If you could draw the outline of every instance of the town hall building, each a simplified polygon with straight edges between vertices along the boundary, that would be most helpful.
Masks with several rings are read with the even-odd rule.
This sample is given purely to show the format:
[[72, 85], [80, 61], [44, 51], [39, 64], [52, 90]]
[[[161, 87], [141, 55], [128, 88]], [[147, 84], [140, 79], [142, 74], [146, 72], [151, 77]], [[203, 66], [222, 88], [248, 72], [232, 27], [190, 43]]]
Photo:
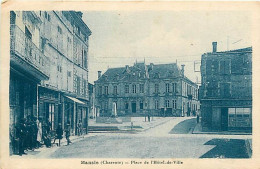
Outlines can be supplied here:
[[148, 115], [153, 116], [187, 116], [196, 115], [198, 108], [199, 110], [198, 91], [198, 86], [184, 75], [184, 66], [183, 64], [181, 70], [176, 63], [166, 64], [159, 64], [157, 65], [152, 63], [147, 66], [144, 62], [140, 63], [136, 63], [132, 66], [126, 65], [125, 67], [115, 68], [109, 68], [102, 76], [100, 70], [98, 73], [98, 79], [95, 83], [96, 103], [100, 116], [111, 116], [113, 107], [116, 104], [117, 116], [144, 116]]

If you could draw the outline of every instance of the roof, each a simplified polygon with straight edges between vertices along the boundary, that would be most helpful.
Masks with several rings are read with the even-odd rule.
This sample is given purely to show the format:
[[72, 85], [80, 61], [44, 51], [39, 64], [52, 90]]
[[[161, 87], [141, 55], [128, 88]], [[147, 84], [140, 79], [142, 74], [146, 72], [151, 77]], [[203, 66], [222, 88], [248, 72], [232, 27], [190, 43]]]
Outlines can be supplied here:
[[233, 53], [239, 53], [248, 52], [252, 52], [252, 47], [248, 47], [239, 49], [225, 51], [215, 52], [209, 52], [205, 54], [218, 54]]
[[[147, 79], [156, 79], [161, 78], [159, 79], [165, 78], [163, 79], [180, 77], [182, 76], [181, 69], [178, 67], [176, 63], [164, 64], [158, 64], [156, 65], [151, 63], [150, 65], [146, 65], [145, 63], [136, 63], [132, 66], [125, 65], [127, 66], [123, 67], [115, 68], [110, 68], [95, 82], [101, 82], [105, 81], [109, 82], [124, 81], [135, 81]], [[184, 78], [187, 79], [187, 77]]]

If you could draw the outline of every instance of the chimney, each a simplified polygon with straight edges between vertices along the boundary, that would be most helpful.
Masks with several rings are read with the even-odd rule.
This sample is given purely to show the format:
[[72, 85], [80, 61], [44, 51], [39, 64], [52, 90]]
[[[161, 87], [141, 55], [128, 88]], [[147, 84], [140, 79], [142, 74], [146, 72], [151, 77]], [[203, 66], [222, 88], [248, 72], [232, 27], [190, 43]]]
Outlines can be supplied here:
[[184, 69], [185, 65], [184, 64], [180, 66], [182, 67], [181, 70], [181, 75], [184, 76]]
[[101, 73], [103, 72], [99, 71], [98, 72], [98, 79], [101, 77]]
[[213, 53], [217, 52], [217, 42], [212, 42], [213, 52]]
[[153, 70], [154, 64], [152, 63], [150, 63], [150, 69]]

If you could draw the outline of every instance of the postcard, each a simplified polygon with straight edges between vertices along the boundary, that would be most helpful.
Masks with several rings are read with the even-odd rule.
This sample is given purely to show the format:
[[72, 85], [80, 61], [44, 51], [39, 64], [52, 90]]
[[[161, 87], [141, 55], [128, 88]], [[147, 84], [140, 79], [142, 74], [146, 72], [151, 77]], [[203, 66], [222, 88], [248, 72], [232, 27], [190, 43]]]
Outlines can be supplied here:
[[102, 1], [93, 2], [89, 1], [7, 1], [2, 3], [1, 20], [1, 133], [1, 168], [144, 168], [259, 168], [259, 108], [258, 104], [259, 84], [259, 29], [260, 13], [258, 2], [188, 2], [116, 1], [112, 2]]

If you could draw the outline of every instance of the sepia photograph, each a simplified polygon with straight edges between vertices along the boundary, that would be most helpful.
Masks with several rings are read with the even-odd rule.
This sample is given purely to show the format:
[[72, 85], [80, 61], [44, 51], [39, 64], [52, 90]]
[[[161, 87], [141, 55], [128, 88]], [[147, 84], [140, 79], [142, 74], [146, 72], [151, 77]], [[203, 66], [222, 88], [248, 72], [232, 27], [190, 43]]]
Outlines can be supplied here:
[[255, 49], [252, 30], [256, 27], [252, 16], [253, 11], [243, 9], [237, 10], [161, 10], [153, 8], [149, 10], [129, 10], [117, 8], [113, 10], [89, 10], [83, 8], [49, 9], [11, 9], [6, 12], [9, 23], [5, 23], [9, 40], [3, 43], [9, 54], [7, 73], [9, 83], [5, 89], [8, 95], [5, 125], [10, 136], [6, 138], [9, 151], [5, 153], [8, 159], [17, 160], [80, 159], [77, 163], [89, 167], [95, 165], [180, 165], [187, 159], [252, 159], [253, 149], [252, 145], [253, 137], [253, 84], [253, 58]]

